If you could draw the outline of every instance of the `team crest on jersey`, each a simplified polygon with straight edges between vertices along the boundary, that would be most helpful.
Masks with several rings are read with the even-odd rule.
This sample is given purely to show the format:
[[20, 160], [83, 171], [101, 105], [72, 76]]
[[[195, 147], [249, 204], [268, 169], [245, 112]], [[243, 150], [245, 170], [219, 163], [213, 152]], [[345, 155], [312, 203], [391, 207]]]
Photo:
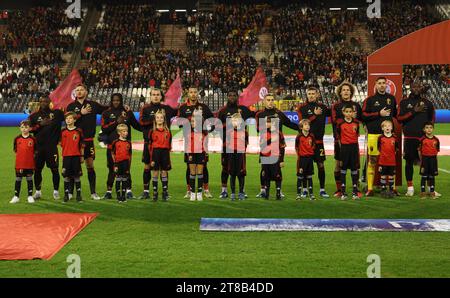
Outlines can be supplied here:
[[49, 116], [49, 117], [52, 121], [54, 118], [54, 113], [50, 113]]
[[313, 113], [312, 110], [309, 109], [307, 113], [310, 115], [314, 114]]
[[37, 122], [41, 122], [43, 120], [41, 116], [39, 116], [37, 120]]
[[78, 135], [76, 134], [73, 135], [73, 139], [75, 142], [78, 138]]
[[126, 112], [124, 111], [122, 111], [122, 115], [121, 113], [122, 117], [126, 117]]
[[80, 109], [77, 107], [75, 107], [74, 112], [78, 113], [79, 111], [80, 113]]
[[110, 117], [111, 119], [115, 119], [116, 118], [115, 114], [111, 114]]
[[188, 158], [190, 162], [191, 161], [192, 161], [193, 158], [190, 154]]
[[153, 160], [150, 165], [152, 167], [156, 166], [155, 165], [155, 162]]
[[410, 104], [408, 104], [407, 107], [409, 109], [413, 108], [414, 107]]
[[380, 104], [377, 100], [374, 104], [374, 106], [380, 106]]
[[33, 142], [30, 140], [28, 143], [28, 147], [32, 147], [33, 146]]
[[387, 98], [387, 105], [390, 105], [391, 103], [391, 99], [389, 98]]

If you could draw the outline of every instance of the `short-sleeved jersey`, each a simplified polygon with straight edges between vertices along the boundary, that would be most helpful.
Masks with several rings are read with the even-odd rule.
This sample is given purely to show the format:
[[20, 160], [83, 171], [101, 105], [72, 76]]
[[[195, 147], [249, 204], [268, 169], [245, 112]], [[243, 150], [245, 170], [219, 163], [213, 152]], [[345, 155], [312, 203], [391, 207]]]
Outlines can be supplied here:
[[127, 160], [131, 160], [132, 152], [132, 145], [130, 141], [126, 140], [117, 139], [112, 143], [111, 152], [114, 158], [114, 162], [116, 163]]
[[301, 133], [297, 135], [295, 142], [295, 147], [297, 155], [301, 157], [313, 156], [314, 155], [315, 147], [315, 139], [312, 133], [309, 133], [305, 136], [301, 131]]
[[337, 125], [336, 127], [338, 138], [341, 144], [358, 144], [359, 130], [359, 121], [355, 119], [352, 119], [352, 121], [348, 122], [344, 119], [337, 121]]
[[83, 134], [81, 129], [77, 128], [75, 128], [71, 130], [67, 128], [64, 128], [61, 132], [61, 139], [62, 155], [63, 157], [68, 156], [82, 156], [82, 149], [84, 146], [84, 139]]
[[[286, 145], [285, 139], [283, 133], [281, 132], [282, 131], [278, 132], [278, 139], [276, 136], [277, 134], [272, 134], [270, 130], [267, 130], [267, 131], [260, 134], [260, 156], [268, 157], [278, 155], [279, 159], [278, 158], [278, 162], [284, 162], [284, 158]], [[276, 154], [276, 151], [272, 152], [272, 142], [275, 146], [277, 142], [278, 144], [278, 154]]]
[[224, 144], [225, 149], [225, 153], [245, 153], [249, 140], [248, 129], [247, 131], [246, 127], [242, 129], [235, 128], [226, 130], [226, 136]]
[[399, 147], [395, 135], [392, 134], [392, 135], [388, 137], [383, 134], [379, 136], [378, 141], [378, 149], [380, 153], [378, 163], [382, 166], [395, 166], [396, 164], [396, 152], [398, 151]]
[[35, 169], [35, 161], [34, 156], [36, 148], [36, 140], [33, 136], [23, 137], [21, 134], [14, 139], [13, 149], [16, 154], [15, 169]]
[[172, 135], [170, 131], [163, 128], [153, 128], [155, 129], [149, 131], [149, 137], [148, 135], [149, 144], [149, 148], [152, 149], [171, 149], [172, 141]]
[[437, 155], [440, 150], [440, 143], [439, 139], [435, 136], [434, 136], [430, 138], [426, 136], [425, 136], [420, 139], [420, 152], [422, 156], [437, 156]]
[[189, 135], [185, 136], [185, 153], [202, 153], [206, 152], [205, 143], [205, 142], [207, 135], [207, 131], [205, 130], [200, 131], [196, 131], [192, 128]]

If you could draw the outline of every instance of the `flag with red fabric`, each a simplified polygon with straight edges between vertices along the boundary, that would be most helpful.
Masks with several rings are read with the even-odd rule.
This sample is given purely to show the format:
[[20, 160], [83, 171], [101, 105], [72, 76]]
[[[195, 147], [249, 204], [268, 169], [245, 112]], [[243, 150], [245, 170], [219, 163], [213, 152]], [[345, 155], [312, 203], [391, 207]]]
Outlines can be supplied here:
[[176, 108], [182, 96], [182, 90], [181, 79], [179, 73], [177, 73], [177, 76], [175, 80], [170, 86], [165, 95], [165, 98], [164, 103], [168, 105], [173, 108]]
[[268, 86], [266, 76], [262, 67], [258, 67], [254, 76], [248, 87], [244, 89], [239, 98], [239, 104], [246, 106], [250, 106], [258, 102], [263, 99], [268, 92]]
[[75, 96], [74, 91], [77, 85], [82, 83], [82, 79], [77, 69], [73, 69], [72, 71], [65, 79], [55, 90], [51, 92], [50, 96], [49, 96], [52, 102], [54, 109], [59, 109], [64, 108], [73, 101], [75, 100]]

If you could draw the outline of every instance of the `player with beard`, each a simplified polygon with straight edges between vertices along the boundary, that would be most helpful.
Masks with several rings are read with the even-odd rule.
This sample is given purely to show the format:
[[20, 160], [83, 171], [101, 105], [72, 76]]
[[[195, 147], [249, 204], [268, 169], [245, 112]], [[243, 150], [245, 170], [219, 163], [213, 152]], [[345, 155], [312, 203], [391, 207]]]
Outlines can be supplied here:
[[408, 187], [406, 196], [414, 196], [413, 177], [413, 165], [419, 162], [419, 155], [418, 150], [420, 143], [420, 139], [425, 135], [423, 130], [425, 123], [429, 122], [434, 123], [435, 117], [435, 110], [433, 105], [424, 95], [424, 89], [420, 82], [414, 81], [411, 87], [411, 94], [400, 102], [399, 113], [397, 119], [401, 123], [404, 137], [404, 158], [406, 162], [405, 165], [405, 175]]
[[[206, 119], [215, 118], [209, 107], [205, 104], [199, 102], [198, 95], [198, 89], [194, 86], [190, 86], [188, 90], [188, 97], [186, 103], [180, 106], [178, 110], [178, 117], [185, 119], [190, 119], [194, 115], [201, 115], [202, 121], [202, 128]], [[213, 198], [209, 191], [209, 174], [207, 166], [208, 158], [208, 151], [206, 147], [205, 149], [206, 153], [204, 166], [203, 169], [203, 195], [207, 198]], [[187, 166], [186, 175], [187, 192], [184, 198], [191, 198], [189, 180], [190, 173], [188, 164]], [[211, 127], [210, 132], [215, 128]], [[185, 158], [187, 158], [187, 154], [185, 154]], [[187, 164], [188, 162], [186, 159], [185, 161]], [[207, 144], [207, 137], [206, 142]]]
[[78, 128], [82, 129], [85, 144], [84, 153], [84, 158], [87, 170], [90, 189], [92, 199], [97, 200], [101, 199], [96, 192], [96, 175], [94, 167], [95, 153], [94, 139], [96, 132], [96, 115], [100, 115], [109, 108], [91, 100], [87, 100], [88, 92], [87, 87], [83, 84], [79, 84], [75, 89], [75, 101], [69, 104], [66, 108], [66, 112], [75, 112], [77, 115], [77, 119], [75, 125]]
[[[102, 135], [104, 135], [104, 143], [107, 144], [107, 164], [108, 170], [107, 187], [107, 191], [104, 197], [106, 199], [112, 199], [112, 190], [115, 178], [114, 163], [112, 156], [112, 151], [111, 151], [113, 142], [119, 138], [117, 127], [120, 124], [124, 124], [128, 127], [126, 140], [131, 141], [131, 126], [138, 131], [142, 131], [141, 127], [131, 110], [126, 110], [123, 104], [123, 97], [121, 93], [114, 93], [111, 97], [110, 108], [106, 110], [102, 113], [101, 123], [102, 129]], [[128, 188], [126, 191], [126, 199], [130, 199], [134, 197], [131, 191], [131, 175], [127, 179], [127, 184]]]
[[165, 115], [165, 122], [170, 129], [170, 120], [177, 115], [177, 110], [167, 105], [163, 104], [163, 94], [161, 90], [156, 88], [152, 88], [150, 94], [150, 103], [145, 105], [141, 108], [139, 118], [139, 122], [142, 128], [143, 135], [144, 141], [144, 146], [142, 160], [144, 164], [143, 180], [144, 188], [143, 194], [140, 197], [140, 199], [150, 199], [149, 190], [149, 186], [151, 178], [151, 171], [149, 147], [149, 133], [153, 128], [155, 118], [155, 114], [159, 111], [163, 111]]
[[[227, 94], [228, 100], [224, 107], [220, 109], [217, 115], [218, 119], [221, 121], [223, 130], [223, 135], [222, 139], [223, 143], [223, 150], [221, 156], [222, 171], [221, 174], [222, 192], [221, 190], [220, 198], [224, 199], [228, 197], [227, 185], [229, 174], [227, 170], [228, 161], [227, 159], [230, 155], [226, 154], [227, 134], [227, 118], [231, 126], [231, 119], [236, 113], [241, 115], [242, 120], [245, 121], [250, 118], [255, 118], [255, 112], [251, 111], [245, 106], [238, 104], [238, 92], [230, 90]], [[246, 198], [246, 194], [244, 193], [244, 194]]]
[[375, 175], [375, 170], [379, 154], [378, 145], [378, 140], [382, 133], [381, 123], [386, 120], [393, 121], [397, 114], [397, 107], [396, 98], [391, 94], [386, 92], [386, 77], [378, 77], [376, 80], [376, 90], [375, 94], [369, 97], [364, 101], [362, 109], [364, 122], [366, 126], [368, 134], [367, 141], [368, 162], [367, 167], [367, 172], [366, 176], [367, 180], [367, 189], [366, 196], [373, 196], [373, 187]]
[[64, 113], [60, 110], [50, 108], [51, 102], [49, 96], [42, 96], [39, 101], [39, 110], [29, 116], [29, 119], [32, 131], [36, 140], [36, 154], [35, 159], [36, 163], [36, 167], [34, 179], [35, 183], [36, 191], [33, 198], [38, 200], [42, 195], [41, 191], [42, 181], [42, 172], [44, 165], [51, 169], [54, 190], [53, 195], [54, 199], [59, 199], [59, 191], [60, 177], [58, 167], [59, 169], [59, 156], [57, 146], [60, 140], [62, 121], [64, 121]]

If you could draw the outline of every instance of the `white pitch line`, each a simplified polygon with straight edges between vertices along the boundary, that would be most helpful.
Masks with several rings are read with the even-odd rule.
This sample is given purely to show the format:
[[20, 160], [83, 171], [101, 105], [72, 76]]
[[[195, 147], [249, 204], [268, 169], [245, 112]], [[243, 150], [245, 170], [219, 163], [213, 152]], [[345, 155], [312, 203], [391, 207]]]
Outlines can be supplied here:
[[443, 168], [438, 168], [439, 170], [440, 171], [450, 174], [450, 171], [449, 170], [441, 169]]

